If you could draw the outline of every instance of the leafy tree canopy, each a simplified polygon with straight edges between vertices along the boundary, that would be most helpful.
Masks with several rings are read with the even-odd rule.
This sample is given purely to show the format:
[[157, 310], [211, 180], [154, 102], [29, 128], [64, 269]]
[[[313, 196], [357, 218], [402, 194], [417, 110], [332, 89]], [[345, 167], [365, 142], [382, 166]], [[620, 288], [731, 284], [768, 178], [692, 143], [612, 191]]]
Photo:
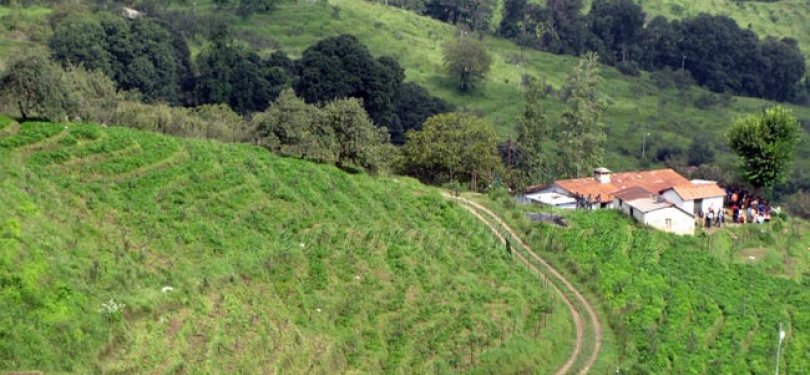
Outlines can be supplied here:
[[404, 149], [405, 167], [408, 173], [428, 183], [444, 183], [456, 181], [469, 181], [472, 172], [482, 174], [499, 173], [502, 168], [497, 150], [497, 136], [491, 124], [486, 120], [467, 114], [454, 112], [435, 115], [427, 119], [421, 131], [409, 131]]
[[727, 137], [729, 146], [741, 159], [741, 171], [744, 178], [756, 188], [771, 186], [784, 179], [794, 158], [795, 148], [799, 141], [800, 128], [796, 119], [788, 108], [776, 106], [767, 109], [760, 113], [751, 114], [735, 121]]

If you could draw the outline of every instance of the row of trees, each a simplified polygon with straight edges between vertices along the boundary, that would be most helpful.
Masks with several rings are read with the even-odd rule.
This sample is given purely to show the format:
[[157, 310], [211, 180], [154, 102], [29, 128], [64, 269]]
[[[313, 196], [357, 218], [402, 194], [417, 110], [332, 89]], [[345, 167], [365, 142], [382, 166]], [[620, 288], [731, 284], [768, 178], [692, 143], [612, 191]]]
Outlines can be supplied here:
[[101, 72], [112, 79], [120, 90], [137, 91], [145, 103], [164, 102], [173, 105], [195, 106], [205, 104], [227, 104], [239, 114], [246, 115], [265, 110], [283, 89], [290, 87], [308, 103], [323, 103], [345, 97], [359, 98], [374, 123], [387, 128], [393, 143], [403, 144], [405, 132], [419, 127], [431, 115], [452, 110], [446, 102], [429, 94], [425, 89], [415, 84], [404, 82], [404, 71], [395, 59], [386, 56], [375, 58], [354, 36], [344, 35], [324, 39], [306, 49], [299, 60], [293, 60], [279, 51], [264, 59], [233, 36], [226, 27], [211, 33], [212, 43], [201, 52], [193, 63], [185, 40], [168, 25], [145, 17], [131, 20], [105, 13], [92, 16], [82, 14], [66, 18], [57, 23], [49, 44], [53, 58], [64, 66], [82, 66], [89, 70]]
[[[658, 70], [666, 67], [688, 70], [697, 83], [717, 92], [729, 91], [737, 94], [781, 101], [803, 101], [809, 94], [808, 81], [802, 82], [806, 70], [804, 58], [795, 39], [769, 37], [761, 40], [751, 29], [743, 29], [730, 17], [701, 14], [695, 17], [670, 21], [660, 15], [649, 21], [641, 6], [632, 0], [594, 0], [589, 11], [584, 13], [585, 2], [581, 0], [546, 0], [544, 4], [525, 0], [504, 0], [502, 19], [496, 31], [498, 35], [514, 40], [520, 45], [554, 53], [579, 56], [591, 51], [597, 52], [606, 64], [615, 65], [625, 74], [638, 74], [639, 69]], [[464, 25], [475, 32], [487, 33], [495, 5], [493, 0], [398, 0], [391, 3], [446, 22]]]
[[545, 6], [530, 3], [526, 0], [507, 0], [498, 33], [523, 45], [556, 53], [579, 55], [588, 51], [598, 51], [606, 64], [618, 65], [623, 72], [634, 73], [638, 68], [657, 70], [666, 67], [688, 70], [697, 82], [715, 91], [729, 91], [739, 94], [783, 101], [797, 98], [802, 88], [801, 81], [805, 74], [805, 62], [796, 40], [791, 38], [767, 38], [761, 41], [751, 29], [742, 29], [731, 17], [703, 14], [681, 20], [670, 21], [660, 16], [646, 22], [646, 15], [640, 5], [631, 0], [595, 0], [587, 14], [582, 13], [583, 0], [548, 0]]

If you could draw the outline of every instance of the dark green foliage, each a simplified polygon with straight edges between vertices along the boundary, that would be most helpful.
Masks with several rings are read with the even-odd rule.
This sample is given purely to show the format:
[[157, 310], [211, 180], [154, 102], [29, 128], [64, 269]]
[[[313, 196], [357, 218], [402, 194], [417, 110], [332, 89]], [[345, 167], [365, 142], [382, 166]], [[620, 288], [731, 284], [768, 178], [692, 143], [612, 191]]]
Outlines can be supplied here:
[[[224, 40], [217, 40], [214, 44], [200, 54], [197, 59], [198, 75], [195, 84], [194, 96], [197, 104], [214, 103], [226, 103], [237, 112], [243, 114], [264, 110], [278, 95], [282, 89], [290, 84], [291, 78], [286, 66], [289, 61], [276, 54], [268, 62], [264, 61], [255, 53], [238, 44]], [[271, 63], [279, 63], [283, 66], [275, 66]]]
[[464, 24], [474, 31], [488, 31], [490, 21], [494, 7], [494, 2], [491, 0], [427, 0], [426, 2], [424, 14], [433, 18], [446, 22], [454, 24]]
[[641, 7], [631, 0], [596, 0], [592, 5], [588, 18], [591, 32], [601, 39], [610, 54], [604, 55], [606, 62], [626, 62], [632, 58], [631, 51], [637, 49], [639, 39], [643, 31], [645, 15]]
[[420, 130], [425, 120], [433, 115], [452, 111], [452, 106], [442, 99], [437, 97], [432, 96], [422, 87], [414, 83], [403, 83], [400, 87], [400, 91], [395, 104], [397, 121], [393, 126], [389, 127], [391, 143], [400, 145], [405, 143], [405, 134], [411, 130]]
[[182, 92], [189, 89], [192, 75], [189, 50], [181, 36], [168, 32], [165, 28], [154, 21], [144, 18], [129, 20], [109, 14], [98, 17], [67, 18], [58, 24], [49, 44], [53, 57], [64, 65], [82, 65], [88, 69], [101, 71], [115, 81], [119, 89], [139, 91], [146, 102], [163, 101], [179, 105], [186, 97]]
[[769, 99], [780, 101], [785, 101], [796, 97], [800, 82], [806, 71], [804, 57], [799, 48], [796, 40], [791, 38], [776, 39], [768, 36], [762, 43], [761, 48], [762, 57], [765, 61], [766, 70], [760, 73], [762, 78], [762, 97]]
[[694, 138], [691, 143], [687, 152], [688, 154], [688, 161], [689, 165], [694, 166], [711, 163], [714, 161], [714, 151], [713, 149], [706, 139]]
[[299, 76], [295, 88], [297, 94], [309, 103], [322, 103], [339, 98], [352, 97], [362, 99], [364, 107], [376, 125], [385, 126], [392, 123], [395, 109], [395, 102], [405, 73], [394, 59], [385, 56], [375, 60], [366, 47], [351, 35], [341, 35], [322, 40], [306, 49], [298, 62]]

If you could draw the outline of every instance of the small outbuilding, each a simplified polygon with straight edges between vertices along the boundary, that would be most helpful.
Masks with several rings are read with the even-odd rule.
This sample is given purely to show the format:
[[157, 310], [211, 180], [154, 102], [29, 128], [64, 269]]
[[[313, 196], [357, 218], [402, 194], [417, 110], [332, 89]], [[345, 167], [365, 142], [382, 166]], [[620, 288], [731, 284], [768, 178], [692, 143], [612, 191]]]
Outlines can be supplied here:
[[682, 209], [695, 215], [705, 215], [710, 209], [716, 211], [723, 208], [723, 204], [726, 191], [713, 182], [699, 183], [692, 182], [689, 184], [679, 185], [661, 190], [660, 193], [665, 199], [675, 204]]
[[640, 223], [663, 231], [681, 235], [693, 235], [695, 227], [695, 216], [679, 207], [673, 203], [668, 201], [659, 195], [655, 195], [625, 201], [625, 200], [619, 197], [615, 198], [620, 206], [620, 210], [633, 218]]

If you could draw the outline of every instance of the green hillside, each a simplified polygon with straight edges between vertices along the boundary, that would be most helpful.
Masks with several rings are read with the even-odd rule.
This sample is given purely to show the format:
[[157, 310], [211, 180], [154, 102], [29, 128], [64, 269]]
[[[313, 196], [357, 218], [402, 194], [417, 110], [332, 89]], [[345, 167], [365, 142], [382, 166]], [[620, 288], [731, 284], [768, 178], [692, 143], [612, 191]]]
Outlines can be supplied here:
[[[214, 14], [229, 21], [253, 47], [266, 55], [278, 49], [297, 57], [308, 46], [323, 38], [345, 33], [355, 34], [376, 55], [390, 55], [398, 59], [406, 72], [406, 80], [416, 82], [460, 108], [467, 109], [491, 119], [502, 137], [513, 136], [515, 119], [522, 110], [521, 82], [524, 75], [540, 76], [558, 90], [576, 62], [576, 57], [555, 55], [532, 50], [521, 51], [513, 42], [493, 37], [483, 37], [484, 45], [493, 56], [493, 67], [480, 89], [470, 94], [459, 93], [455, 84], [444, 72], [441, 53], [443, 44], [452, 39], [455, 31], [453, 26], [397, 8], [361, 0], [332, 0], [327, 3], [302, 1], [282, 4], [270, 14], [255, 14], [245, 19], [219, 11], [208, 1], [197, 2], [195, 8], [198, 15]], [[721, 103], [702, 108], [695, 105], [701, 97], [711, 96], [708, 91], [695, 87], [683, 90], [673, 88], [659, 89], [646, 72], [640, 77], [623, 76], [613, 68], [604, 66], [602, 91], [609, 99], [610, 106], [604, 119], [608, 133], [608, 153], [606, 164], [616, 170], [639, 168], [643, 165], [642, 146], [645, 132], [650, 132], [647, 142], [647, 155], [654, 155], [659, 148], [676, 146], [685, 151], [695, 137], [723, 151], [727, 150], [722, 136], [734, 118], [772, 104], [760, 99], [737, 97], [727, 104]], [[37, 37], [22, 37], [26, 32], [5, 32], [0, 39], [0, 51], [7, 51], [9, 56], [22, 49], [41, 46], [48, 33], [42, 21], [47, 13], [43, 8], [25, 8], [14, 10], [0, 6], [0, 14], [18, 14], [13, 19]], [[556, 119], [566, 106], [553, 94], [544, 103], [550, 119]], [[802, 143], [797, 171], [810, 169], [810, 139], [805, 133], [806, 141]], [[810, 120], [810, 107], [791, 106], [799, 120]], [[192, 41], [193, 51], [199, 51], [208, 41], [198, 39]], [[722, 152], [717, 156], [723, 164], [729, 165], [730, 154]], [[175, 4], [175, 8], [188, 10], [188, 6]], [[4, 18], [2, 23], [9, 23], [12, 18]]]
[[641, 227], [625, 216], [613, 210], [594, 212], [564, 212], [570, 228], [563, 228], [531, 222], [525, 219], [525, 212], [538, 210], [538, 206], [509, 208], [483, 200], [515, 227], [533, 248], [543, 250], [542, 255], [565, 268], [593, 290], [604, 305], [618, 342], [621, 373], [642, 374], [764, 374], [774, 372], [779, 323], [787, 333], [781, 352], [781, 373], [802, 374], [810, 372], [810, 292], [810, 224], [798, 219], [777, 219], [766, 225], [749, 225], [704, 233], [700, 229], [695, 237], [681, 237]]
[[0, 370], [32, 370], [79, 373], [435, 373], [525, 371], [551, 372], [566, 360], [575, 334], [565, 306], [527, 270], [513, 262], [505, 250], [472, 216], [413, 179], [351, 175], [335, 168], [276, 157], [257, 147], [178, 139], [122, 128], [75, 124], [15, 123], [0, 117], [0, 307]]
[[[301, 2], [282, 6], [269, 15], [256, 15], [239, 23], [239, 28], [293, 55], [298, 55], [309, 45], [322, 38], [343, 33], [353, 33], [376, 54], [395, 56], [406, 71], [407, 80], [416, 82], [460, 107], [469, 109], [490, 118], [503, 137], [513, 134], [515, 120], [522, 109], [521, 77], [526, 74], [544, 77], [555, 89], [559, 89], [576, 61], [576, 57], [555, 55], [531, 50], [522, 51], [512, 42], [492, 37], [484, 37], [484, 44], [493, 56], [493, 66], [481, 89], [471, 94], [461, 94], [444, 72], [441, 53], [443, 44], [452, 39], [455, 29], [450, 25], [400, 9], [360, 0], [332, 0], [329, 6]], [[608, 165], [616, 169], [639, 168], [644, 131], [651, 132], [648, 151], [653, 153], [663, 145], [675, 145], [686, 149], [693, 138], [697, 137], [725, 150], [723, 134], [737, 116], [760, 109], [770, 103], [760, 99], [737, 97], [730, 105], [701, 109], [693, 103], [708, 91], [695, 87], [680, 92], [673, 88], [660, 91], [646, 73], [639, 77], [628, 77], [609, 67], [604, 67], [602, 88], [610, 103], [605, 120], [608, 131]], [[553, 95], [545, 103], [550, 119], [556, 119], [566, 106]], [[810, 107], [791, 106], [799, 119], [810, 119]], [[810, 163], [810, 143], [804, 142], [802, 160]]]

